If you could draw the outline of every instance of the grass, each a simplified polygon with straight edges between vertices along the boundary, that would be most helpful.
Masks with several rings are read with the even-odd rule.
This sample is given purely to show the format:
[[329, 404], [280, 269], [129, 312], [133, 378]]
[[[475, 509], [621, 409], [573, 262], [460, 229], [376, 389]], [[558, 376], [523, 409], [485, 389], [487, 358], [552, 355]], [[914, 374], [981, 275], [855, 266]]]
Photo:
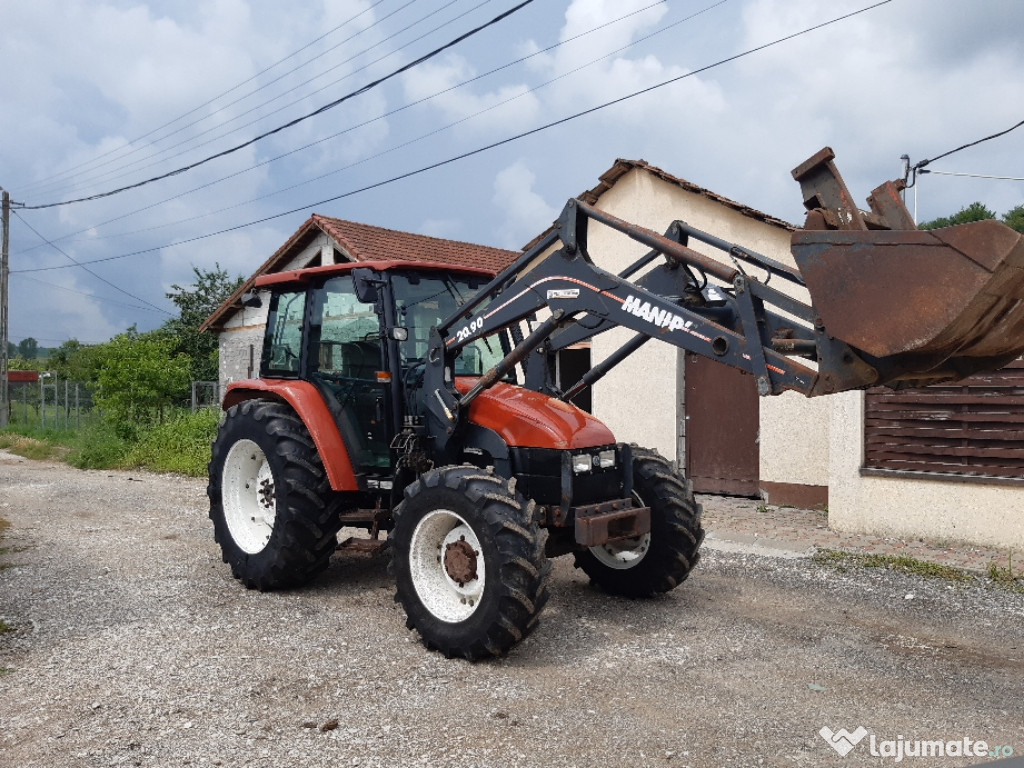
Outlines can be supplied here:
[[22, 457], [37, 460], [51, 459], [57, 454], [58, 450], [56, 446], [38, 439], [14, 433], [7, 432], [0, 434], [0, 447]]
[[1006, 566], [1001, 566], [994, 562], [990, 563], [986, 571], [986, 575], [990, 581], [997, 586], [1016, 592], [1024, 593], [1024, 570], [1019, 574], [1015, 574], [1012, 559], [1012, 555], [1009, 555]]
[[197, 477], [204, 476], [210, 455], [210, 447], [221, 414], [219, 410], [205, 409], [194, 413], [184, 409], [162, 423], [142, 432], [137, 440], [124, 439], [111, 425], [99, 420], [92, 420], [73, 430], [43, 430], [38, 428], [14, 427], [0, 433], [0, 447], [29, 459], [58, 459], [80, 469], [119, 469], [142, 468], [158, 472], [173, 472]]
[[929, 578], [955, 582], [969, 582], [974, 578], [971, 574], [961, 569], [928, 561], [920, 560], [913, 557], [898, 555], [854, 553], [832, 549], [821, 549], [812, 556], [812, 561], [819, 565], [829, 566], [844, 571], [852, 567], [871, 568], [882, 568], [887, 570]]
[[[831, 567], [843, 572], [855, 567], [866, 568], [882, 568], [892, 571], [955, 583], [968, 583], [976, 581], [977, 576], [965, 570], [907, 556], [855, 553], [832, 549], [821, 549], [812, 556], [812, 561], [819, 565]], [[1024, 593], [1024, 572], [1017, 574], [1013, 573], [1012, 556], [1005, 567], [994, 562], [990, 563], [985, 574], [991, 586], [1015, 592]]]
[[220, 416], [219, 410], [203, 409], [194, 413], [186, 412], [174, 419], [154, 428], [143, 436], [140, 441], [130, 447], [124, 459], [125, 467], [140, 467], [160, 472], [172, 472], [197, 477], [205, 476], [210, 458], [210, 446], [215, 435]]

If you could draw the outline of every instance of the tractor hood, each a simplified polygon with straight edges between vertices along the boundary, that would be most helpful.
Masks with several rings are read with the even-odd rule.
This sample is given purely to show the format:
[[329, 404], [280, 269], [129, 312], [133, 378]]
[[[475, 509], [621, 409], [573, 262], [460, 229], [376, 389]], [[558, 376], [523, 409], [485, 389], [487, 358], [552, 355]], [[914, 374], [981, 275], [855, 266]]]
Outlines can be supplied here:
[[[509, 446], [560, 449], [580, 449], [615, 443], [614, 435], [600, 420], [571, 404], [545, 395], [502, 382], [498, 382], [475, 399], [469, 407], [469, 422], [496, 432]], [[456, 389], [464, 395], [476, 382], [476, 378], [456, 377]]]

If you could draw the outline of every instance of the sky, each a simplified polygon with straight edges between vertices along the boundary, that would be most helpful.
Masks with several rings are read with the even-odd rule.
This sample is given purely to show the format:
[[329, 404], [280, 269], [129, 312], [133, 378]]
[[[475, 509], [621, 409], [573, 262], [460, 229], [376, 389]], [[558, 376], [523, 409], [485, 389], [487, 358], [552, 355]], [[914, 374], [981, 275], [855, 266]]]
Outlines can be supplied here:
[[[789, 171], [822, 147], [831, 145], [849, 189], [860, 202], [881, 182], [901, 176], [901, 154], [916, 163], [1001, 131], [1024, 119], [1024, 1], [1003, 0], [893, 0], [822, 28], [797, 34], [874, 4], [869, 0], [537, 0], [448, 49], [315, 116], [179, 174], [98, 199], [40, 208], [139, 184], [237, 146], [372, 84], [516, 6], [520, 0], [308, 0], [208, 0], [202, 3], [129, 0], [0, 0], [0, 185], [11, 194], [9, 335], [13, 343], [31, 335], [43, 347], [102, 342], [132, 326], [149, 331], [172, 317], [171, 286], [192, 284], [195, 268], [248, 276], [314, 213], [424, 234], [517, 249], [548, 227], [568, 199], [594, 186], [617, 158], [640, 159], [712, 191], [797, 225], [804, 218], [799, 191]], [[977, 200], [1000, 214], [1024, 202], [1024, 182], [980, 177], [1024, 177], [1024, 127], [934, 162], [906, 199], [921, 221], [951, 214]], [[674, 82], [543, 130], [539, 128], [670, 80]], [[417, 174], [422, 169], [499, 142], [495, 147]]]

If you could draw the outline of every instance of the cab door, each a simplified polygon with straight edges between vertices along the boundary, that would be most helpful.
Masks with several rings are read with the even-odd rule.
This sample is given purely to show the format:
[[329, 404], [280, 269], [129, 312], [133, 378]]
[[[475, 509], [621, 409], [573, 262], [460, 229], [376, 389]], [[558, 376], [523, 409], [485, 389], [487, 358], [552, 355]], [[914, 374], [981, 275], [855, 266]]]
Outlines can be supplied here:
[[390, 411], [389, 377], [377, 375], [388, 370], [385, 351], [381, 343], [381, 321], [376, 305], [359, 301], [354, 289], [352, 276], [344, 275], [326, 281], [321, 289], [313, 291], [309, 317], [308, 379], [318, 387], [333, 415], [357, 473], [391, 474], [390, 438], [387, 415]]

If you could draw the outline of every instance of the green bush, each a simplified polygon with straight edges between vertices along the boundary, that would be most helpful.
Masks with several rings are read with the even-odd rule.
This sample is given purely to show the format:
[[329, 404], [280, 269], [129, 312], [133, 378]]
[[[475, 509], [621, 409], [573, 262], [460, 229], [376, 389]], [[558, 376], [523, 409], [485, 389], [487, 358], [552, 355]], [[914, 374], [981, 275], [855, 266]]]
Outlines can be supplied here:
[[115, 427], [105, 422], [97, 421], [75, 432], [61, 434], [62, 442], [70, 448], [65, 460], [68, 464], [80, 469], [102, 469], [122, 467], [131, 444], [118, 435]]
[[204, 476], [210, 456], [210, 448], [221, 414], [220, 409], [206, 409], [193, 413], [185, 410], [175, 411], [161, 424], [139, 429], [137, 439], [126, 438], [116, 424], [98, 420], [85, 424], [79, 430], [59, 430], [17, 427], [0, 432], [0, 447], [31, 459], [58, 458], [79, 469], [112, 469], [143, 468], [159, 472], [173, 472], [193, 476]]
[[173, 340], [153, 334], [139, 335], [132, 330], [116, 337], [104, 345], [98, 356], [99, 366], [97, 381], [99, 387], [95, 397], [96, 405], [103, 410], [105, 419], [115, 427], [118, 436], [133, 441], [144, 436], [149, 425], [163, 424], [172, 403], [186, 391], [189, 383], [189, 359], [183, 354], [172, 355]]
[[215, 436], [221, 413], [218, 409], [203, 409], [194, 413], [184, 412], [159, 425], [154, 426], [142, 435], [139, 441], [130, 447], [122, 463], [123, 467], [140, 467], [161, 472], [172, 472], [198, 477], [205, 476], [210, 456], [210, 445]]

